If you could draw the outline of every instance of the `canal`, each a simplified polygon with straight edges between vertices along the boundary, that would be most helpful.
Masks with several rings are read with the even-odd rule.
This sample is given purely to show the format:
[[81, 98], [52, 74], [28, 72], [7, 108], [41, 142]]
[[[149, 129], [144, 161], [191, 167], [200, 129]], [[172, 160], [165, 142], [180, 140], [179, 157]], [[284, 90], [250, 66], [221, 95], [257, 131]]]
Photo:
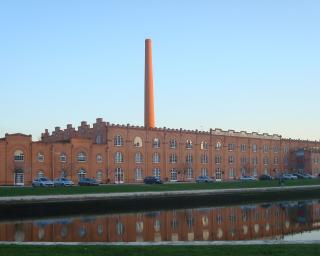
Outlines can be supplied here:
[[299, 201], [286, 201], [270, 203], [236, 205], [230, 206], [218, 206], [202, 208], [177, 209], [123, 213], [96, 215], [63, 216], [55, 218], [4, 220], [0, 221], [0, 241], [29, 242], [158, 242], [169, 241], [173, 242], [194, 241], [235, 241], [268, 240], [300, 241], [313, 240], [320, 241], [320, 199]]

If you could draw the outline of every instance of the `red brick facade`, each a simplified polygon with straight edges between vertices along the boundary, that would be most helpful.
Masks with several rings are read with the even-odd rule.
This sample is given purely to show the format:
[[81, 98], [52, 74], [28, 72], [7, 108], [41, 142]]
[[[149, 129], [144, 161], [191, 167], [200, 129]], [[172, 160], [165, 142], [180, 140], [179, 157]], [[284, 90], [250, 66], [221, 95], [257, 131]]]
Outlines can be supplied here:
[[[283, 171], [292, 171], [290, 153], [299, 148], [313, 148], [320, 147], [320, 142], [285, 139], [278, 135], [274, 135], [229, 131], [214, 129], [207, 132], [178, 129], [136, 127], [128, 125], [115, 125], [104, 122], [99, 117], [92, 128], [85, 121], [76, 129], [69, 125], [62, 131], [58, 126], [50, 136], [47, 130], [43, 133], [41, 141], [33, 142], [31, 136], [20, 134], [8, 134], [0, 140], [0, 184], [13, 185], [30, 185], [33, 179], [39, 175], [43, 175], [51, 179], [64, 175], [77, 183], [79, 175], [98, 178], [102, 183], [129, 183], [142, 182], [143, 177], [147, 176], [158, 175], [165, 181], [194, 181], [196, 177], [202, 174], [206, 174], [218, 180], [227, 180], [238, 179], [242, 174], [259, 176], [264, 173], [274, 174], [274, 170]], [[309, 171], [316, 175], [319, 170], [318, 166], [314, 165]]]

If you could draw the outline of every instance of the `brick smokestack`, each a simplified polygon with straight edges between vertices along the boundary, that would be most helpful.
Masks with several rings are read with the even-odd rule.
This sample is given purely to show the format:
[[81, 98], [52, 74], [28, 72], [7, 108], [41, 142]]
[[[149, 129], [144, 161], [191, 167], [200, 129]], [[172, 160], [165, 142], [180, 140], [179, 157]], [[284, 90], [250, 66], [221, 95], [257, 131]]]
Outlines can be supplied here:
[[154, 128], [155, 126], [154, 102], [154, 97], [153, 78], [152, 57], [152, 43], [151, 39], [146, 39], [145, 42], [145, 103], [144, 124], [146, 128]]

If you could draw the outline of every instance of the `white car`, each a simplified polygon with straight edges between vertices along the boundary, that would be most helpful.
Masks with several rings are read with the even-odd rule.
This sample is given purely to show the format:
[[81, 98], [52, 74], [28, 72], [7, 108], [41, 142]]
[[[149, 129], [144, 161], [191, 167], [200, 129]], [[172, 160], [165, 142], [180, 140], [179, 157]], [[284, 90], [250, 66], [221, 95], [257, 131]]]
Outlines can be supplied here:
[[242, 176], [241, 175], [240, 180], [245, 181], [256, 181], [257, 179], [257, 178], [253, 176], [249, 176], [245, 175], [246, 176]]

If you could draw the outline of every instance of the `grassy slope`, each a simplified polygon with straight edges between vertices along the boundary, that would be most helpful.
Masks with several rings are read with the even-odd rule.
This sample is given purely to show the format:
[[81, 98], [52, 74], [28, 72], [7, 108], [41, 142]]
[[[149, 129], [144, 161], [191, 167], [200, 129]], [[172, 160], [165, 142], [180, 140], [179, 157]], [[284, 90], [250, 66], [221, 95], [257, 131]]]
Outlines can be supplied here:
[[[249, 181], [245, 182], [230, 182], [195, 184], [197, 183], [171, 183], [159, 185], [130, 184], [112, 185], [103, 185], [95, 187], [81, 187], [77, 186], [73, 187], [42, 188], [22, 187], [0, 187], [0, 196], [12, 196], [35, 195], [44, 195], [75, 194], [102, 193], [123, 192], [164, 191], [187, 190], [214, 189], [244, 188], [265, 187], [274, 187], [279, 186], [278, 181]], [[320, 179], [313, 179], [311, 180], [294, 180], [285, 182], [285, 186], [304, 185], [320, 185]]]
[[309, 244], [307, 245], [260, 245], [218, 246], [205, 246], [207, 245], [199, 246], [43, 246], [21, 245], [0, 245], [0, 255], [22, 255], [26, 256], [37, 255], [44, 255], [48, 256], [59, 255], [135, 255], [150, 255], [154, 256], [161, 255], [194, 255], [198, 256], [211, 255], [220, 255], [229, 256], [234, 255], [238, 256], [263, 255], [270, 255], [274, 256], [279, 255], [297, 256], [306, 255], [310, 256], [313, 255], [320, 255], [320, 244]]

